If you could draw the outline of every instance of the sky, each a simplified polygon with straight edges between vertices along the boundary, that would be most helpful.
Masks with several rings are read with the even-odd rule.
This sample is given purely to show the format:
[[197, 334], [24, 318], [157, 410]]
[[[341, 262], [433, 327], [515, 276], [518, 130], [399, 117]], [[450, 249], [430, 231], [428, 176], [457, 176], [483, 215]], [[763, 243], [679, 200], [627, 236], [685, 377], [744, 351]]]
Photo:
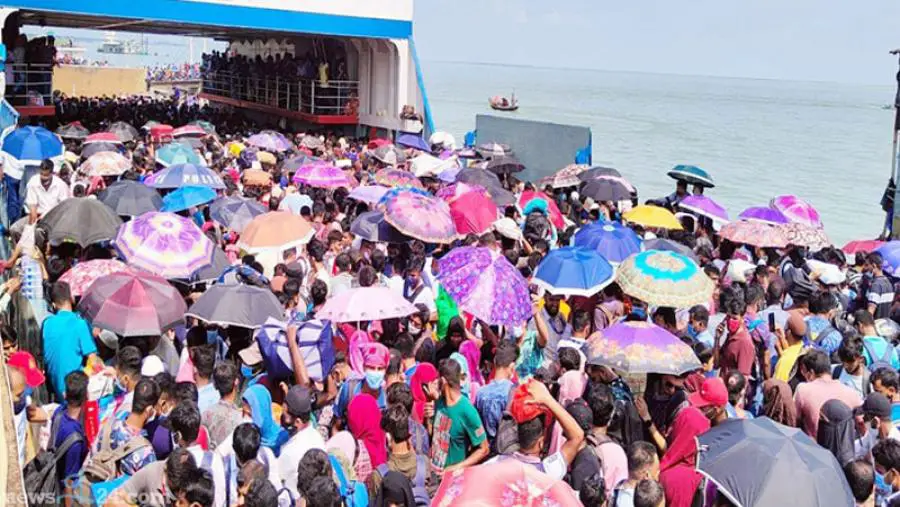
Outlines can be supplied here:
[[681, 74], [874, 84], [893, 83], [898, 61], [887, 52], [900, 46], [900, 1], [896, 0], [644, 0], [634, 2], [619, 0], [415, 0], [415, 39], [420, 59], [427, 61], [482, 62], [543, 67], [581, 68]]

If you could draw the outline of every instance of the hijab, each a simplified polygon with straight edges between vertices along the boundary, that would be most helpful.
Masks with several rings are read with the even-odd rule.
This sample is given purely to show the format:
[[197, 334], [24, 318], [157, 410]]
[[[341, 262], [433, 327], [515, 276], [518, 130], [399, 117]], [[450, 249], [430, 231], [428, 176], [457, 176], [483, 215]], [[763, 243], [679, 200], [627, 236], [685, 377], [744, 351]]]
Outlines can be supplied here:
[[793, 427], [797, 427], [797, 421], [796, 406], [793, 399], [790, 387], [786, 382], [772, 378], [764, 382], [763, 387], [764, 400], [763, 411], [764, 415], [779, 423]]
[[401, 473], [394, 471], [389, 471], [383, 478], [382, 483], [372, 507], [388, 507], [392, 505], [397, 505], [401, 507], [415, 507], [416, 504], [410, 480]]
[[459, 346], [459, 352], [467, 361], [470, 380], [479, 386], [485, 385], [484, 379], [480, 369], [481, 355], [481, 351], [475, 341], [471, 340], [467, 340]]
[[474, 400], [471, 387], [472, 381], [469, 370], [468, 363], [465, 357], [458, 352], [455, 352], [450, 355], [450, 359], [456, 361], [460, 366], [462, 375], [467, 379], [461, 384], [461, 393], [472, 402]]
[[[588, 377], [584, 372], [578, 371], [568, 371], [558, 378], [559, 390], [559, 402], [564, 408], [571, 401], [581, 397], [584, 393], [587, 385]], [[548, 455], [554, 453], [560, 449], [565, 440], [563, 436], [562, 428], [558, 421], [554, 425], [551, 437], [550, 449]]]
[[840, 400], [832, 399], [825, 403], [820, 411], [818, 428], [816, 438], [818, 444], [831, 451], [842, 467], [854, 459], [854, 453], [855, 421], [852, 409]]
[[241, 399], [250, 406], [253, 423], [259, 428], [261, 437], [261, 445], [274, 449], [278, 449], [282, 427], [273, 419], [272, 399], [268, 390], [262, 385], [257, 384], [247, 388]]
[[426, 396], [423, 389], [425, 385], [435, 380], [439, 377], [437, 369], [430, 363], [420, 363], [417, 367], [410, 380], [410, 385], [414, 402], [412, 413], [413, 419], [422, 424], [424, 417], [424, 407], [427, 402]]
[[359, 394], [351, 400], [347, 410], [349, 428], [354, 437], [365, 445], [371, 459], [372, 467], [377, 467], [387, 461], [386, 437], [381, 425], [381, 412], [375, 398], [368, 394]]
[[687, 407], [680, 411], [673, 423], [669, 437], [669, 446], [660, 463], [660, 483], [664, 486], [666, 497], [666, 506], [671, 507], [690, 507], [703, 478], [695, 469], [697, 454], [697, 448], [696, 437], [710, 429], [710, 423], [704, 414], [694, 407]]
[[367, 331], [357, 330], [351, 335], [348, 346], [349, 354], [349, 363], [353, 372], [360, 376], [364, 375], [364, 365], [363, 346], [373, 341]]

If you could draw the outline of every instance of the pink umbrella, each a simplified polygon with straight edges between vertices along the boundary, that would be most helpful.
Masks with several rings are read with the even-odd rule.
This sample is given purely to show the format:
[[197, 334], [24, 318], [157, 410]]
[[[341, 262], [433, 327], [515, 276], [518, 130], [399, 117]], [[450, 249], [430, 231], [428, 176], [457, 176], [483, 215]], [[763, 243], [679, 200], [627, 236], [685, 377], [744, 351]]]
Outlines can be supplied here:
[[812, 205], [794, 195], [781, 195], [774, 198], [770, 201], [770, 207], [780, 212], [784, 215], [792, 222], [800, 223], [815, 227], [822, 228], [822, 223], [819, 214]]
[[131, 271], [123, 271], [98, 278], [84, 294], [78, 308], [80, 313], [86, 317], [95, 327], [111, 331], [121, 336], [146, 336], [159, 335], [182, 321], [187, 306], [178, 291], [164, 279], [147, 273]]
[[555, 201], [542, 192], [532, 191], [524, 191], [520, 197], [518, 203], [523, 212], [527, 209], [532, 209], [529, 205], [531, 202], [538, 199], [546, 202], [549, 218], [552, 224], [559, 230], [565, 229], [565, 222], [563, 216], [555, 202]]
[[111, 132], [99, 132], [89, 135], [83, 142], [83, 144], [88, 144], [98, 142], [103, 142], [116, 143], [121, 144], [120, 140], [116, 134]]
[[498, 218], [498, 208], [491, 198], [490, 194], [482, 187], [475, 185], [468, 185], [464, 183], [457, 183], [438, 192], [438, 196], [448, 202], [451, 215], [456, 226], [457, 232], [462, 235], [473, 234], [481, 234], [490, 229]]
[[704, 195], [691, 195], [684, 198], [677, 206], [683, 209], [711, 219], [718, 222], [727, 222], [729, 219], [726, 209], [712, 199]]
[[842, 250], [848, 254], [869, 253], [882, 246], [886, 242], [878, 240], [854, 240], [843, 246]]
[[789, 244], [787, 237], [779, 227], [764, 222], [740, 220], [728, 223], [719, 230], [719, 236], [735, 243], [746, 244], [759, 247], [784, 248]]
[[327, 300], [320, 310], [316, 312], [316, 318], [322, 320], [329, 320], [336, 323], [370, 321], [404, 317], [417, 312], [417, 308], [397, 293], [388, 288], [375, 286], [371, 287], [363, 287], [351, 289]]
[[352, 186], [351, 181], [343, 171], [335, 166], [321, 163], [315, 163], [302, 166], [295, 173], [293, 179], [295, 183], [308, 185], [312, 187], [323, 188], [336, 188], [343, 187], [348, 188]]
[[207, 133], [200, 127], [196, 125], [186, 125], [173, 130], [173, 137], [188, 136], [205, 136]]
[[103, 276], [110, 274], [128, 270], [127, 265], [118, 260], [112, 259], [98, 259], [79, 263], [70, 269], [59, 278], [59, 281], [67, 283], [71, 289], [72, 295], [77, 297], [82, 295], [91, 285], [94, 281]]

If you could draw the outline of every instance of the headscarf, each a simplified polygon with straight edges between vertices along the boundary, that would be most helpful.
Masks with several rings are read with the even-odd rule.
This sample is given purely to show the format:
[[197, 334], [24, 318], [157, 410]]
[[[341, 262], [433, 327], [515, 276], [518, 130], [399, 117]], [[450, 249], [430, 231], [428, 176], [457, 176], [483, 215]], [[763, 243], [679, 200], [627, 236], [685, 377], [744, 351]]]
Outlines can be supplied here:
[[387, 368], [390, 360], [390, 353], [387, 347], [380, 343], [374, 342], [362, 344], [361, 350], [364, 366]]
[[699, 410], [693, 407], [687, 407], [681, 411], [675, 419], [669, 437], [669, 446], [660, 463], [660, 483], [664, 486], [666, 497], [666, 506], [671, 507], [690, 507], [696, 492], [704, 477], [695, 470], [697, 454], [697, 448], [696, 437], [710, 429], [710, 423], [706, 416]]
[[422, 423], [424, 418], [424, 407], [427, 402], [426, 396], [423, 389], [425, 385], [439, 378], [438, 370], [430, 363], [420, 363], [417, 367], [410, 380], [410, 385], [414, 402], [413, 405], [412, 416], [417, 422]]
[[401, 473], [394, 471], [389, 471], [383, 478], [380, 488], [372, 505], [374, 507], [388, 507], [395, 505], [402, 507], [415, 507], [416, 504], [410, 480]]
[[356, 440], [349, 431], [339, 431], [327, 441], [325, 446], [328, 453], [335, 457], [341, 464], [343, 469], [348, 475], [348, 480], [356, 480], [356, 472], [355, 468], [356, 456]]
[[364, 368], [363, 347], [367, 344], [373, 342], [370, 336], [366, 331], [360, 330], [356, 330], [350, 337], [348, 346], [349, 354], [349, 361], [352, 371], [356, 374], [360, 376], [364, 375]]
[[764, 402], [763, 409], [763, 414], [779, 423], [792, 427], [796, 427], [797, 423], [796, 410], [796, 406], [793, 400], [790, 387], [786, 382], [774, 378], [765, 381], [763, 385]]
[[272, 409], [272, 399], [268, 390], [262, 385], [256, 384], [246, 389], [242, 397], [243, 401], [250, 405], [252, 422], [259, 428], [261, 437], [261, 445], [274, 449], [278, 447], [279, 437], [282, 431], [280, 425], [274, 421]]
[[[588, 380], [588, 376], [584, 372], [578, 371], [568, 371], [558, 378], [559, 390], [559, 404], [565, 407], [571, 401], [581, 397], [584, 393]], [[553, 430], [548, 455], [551, 455], [559, 450], [565, 441], [563, 434], [561, 425], [556, 421]]]
[[459, 346], [459, 352], [467, 361], [470, 380], [480, 386], [485, 385], [484, 379], [480, 369], [481, 355], [481, 351], [475, 341], [471, 340], [467, 340]]
[[371, 459], [372, 468], [387, 462], [386, 436], [381, 426], [381, 411], [375, 398], [368, 394], [359, 394], [352, 399], [347, 410], [349, 428], [354, 437], [365, 445]]
[[471, 393], [471, 379], [469, 371], [468, 363], [465, 357], [458, 352], [454, 352], [448, 358], [455, 361], [460, 365], [462, 374], [466, 379], [461, 385], [461, 390], [462, 394], [471, 401], [473, 400]]
[[826, 402], [820, 410], [819, 421], [816, 441], [823, 447], [831, 451], [842, 467], [854, 459], [854, 453], [855, 421], [852, 409], [840, 400], [833, 399]]

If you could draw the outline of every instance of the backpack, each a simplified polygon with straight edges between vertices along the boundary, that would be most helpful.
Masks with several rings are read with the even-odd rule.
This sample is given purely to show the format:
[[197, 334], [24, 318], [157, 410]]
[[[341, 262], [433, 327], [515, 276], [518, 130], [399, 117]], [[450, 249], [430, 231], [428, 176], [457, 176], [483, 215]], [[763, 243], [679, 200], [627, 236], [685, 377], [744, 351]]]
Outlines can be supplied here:
[[[318, 382], [322, 382], [334, 364], [335, 356], [333, 341], [333, 331], [329, 321], [315, 319], [303, 322], [298, 325], [296, 338], [310, 378]], [[286, 323], [270, 317], [263, 326], [257, 331], [255, 335], [263, 360], [265, 370], [274, 381], [290, 379], [293, 374], [292, 361], [286, 339]]]
[[93, 506], [100, 490], [108, 490], [107, 494], [116, 488], [108, 488], [104, 486], [123, 482], [127, 477], [119, 473], [118, 466], [119, 462], [132, 453], [145, 447], [150, 447], [151, 443], [141, 435], [132, 439], [115, 449], [111, 449], [111, 434], [113, 422], [115, 418], [111, 416], [102, 427], [99, 437], [99, 450], [90, 457], [79, 476], [77, 483], [76, 505]]
[[338, 488], [345, 507], [368, 507], [369, 501], [367, 488], [364, 483], [357, 481], [349, 481], [339, 461], [333, 456], [329, 454], [329, 459], [338, 481]]
[[[863, 368], [862, 376], [863, 392], [863, 397], [867, 397], [871, 393], [870, 372], [867, 368]], [[839, 380], [844, 371], [844, 366], [841, 364], [835, 366], [832, 372], [832, 379]]]
[[71, 434], [61, 443], [59, 447], [54, 449], [53, 446], [58, 434], [62, 408], [55, 413], [51, 423], [50, 438], [47, 450], [39, 452], [25, 467], [23, 471], [24, 481], [24, 488], [27, 493], [29, 506], [48, 507], [58, 505], [61, 493], [57, 476], [57, 465], [71, 447], [83, 438], [81, 434], [77, 432]]
[[[425, 487], [426, 476], [429, 469], [429, 464], [423, 456], [417, 454], [416, 459], [416, 473], [412, 485], [412, 490], [416, 506], [428, 507], [431, 503], [431, 499]], [[390, 470], [386, 462], [375, 468], [383, 479]]]
[[894, 351], [893, 346], [885, 340], [886, 346], [884, 352], [880, 357], [876, 356], [874, 349], [871, 343], [864, 339], [863, 340], [863, 346], [872, 362], [867, 367], [870, 372], [874, 372], [879, 369], [884, 367], [893, 369], [892, 362]]

